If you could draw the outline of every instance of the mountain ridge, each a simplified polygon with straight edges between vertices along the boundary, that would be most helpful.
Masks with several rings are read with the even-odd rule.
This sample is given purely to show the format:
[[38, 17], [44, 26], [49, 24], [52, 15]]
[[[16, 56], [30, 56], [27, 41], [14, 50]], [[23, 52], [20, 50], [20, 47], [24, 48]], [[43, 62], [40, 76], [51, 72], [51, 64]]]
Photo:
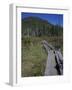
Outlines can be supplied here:
[[21, 24], [22, 22], [21, 26], [22, 24], [22, 34], [26, 35], [26, 34], [30, 36], [30, 35], [35, 36], [50, 35], [48, 36], [52, 35], [56, 35], [60, 33], [61, 35], [63, 31], [63, 28], [60, 26], [49, 23], [47, 20], [44, 20], [38, 17], [37, 17], [29, 16], [31, 17], [23, 18]]

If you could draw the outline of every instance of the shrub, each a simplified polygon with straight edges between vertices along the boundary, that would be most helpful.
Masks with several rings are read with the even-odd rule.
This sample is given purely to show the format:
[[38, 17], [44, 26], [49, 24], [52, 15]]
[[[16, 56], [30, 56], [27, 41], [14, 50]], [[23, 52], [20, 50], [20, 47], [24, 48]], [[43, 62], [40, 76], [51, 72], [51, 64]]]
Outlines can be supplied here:
[[30, 37], [27, 37], [23, 38], [23, 44], [26, 46], [30, 46], [31, 42], [31, 41]]

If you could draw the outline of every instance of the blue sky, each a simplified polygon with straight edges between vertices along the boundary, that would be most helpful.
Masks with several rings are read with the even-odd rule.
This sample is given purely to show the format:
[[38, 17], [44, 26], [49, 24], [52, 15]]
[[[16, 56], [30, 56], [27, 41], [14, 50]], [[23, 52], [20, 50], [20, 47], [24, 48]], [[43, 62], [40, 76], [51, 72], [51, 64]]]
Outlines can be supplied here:
[[57, 24], [61, 26], [63, 26], [63, 14], [44, 14], [40, 13], [42, 14], [38, 13], [26, 13], [22, 12], [21, 15], [22, 20], [23, 19], [31, 16], [36, 17], [40, 17], [42, 19], [46, 20], [51, 23], [55, 25]]

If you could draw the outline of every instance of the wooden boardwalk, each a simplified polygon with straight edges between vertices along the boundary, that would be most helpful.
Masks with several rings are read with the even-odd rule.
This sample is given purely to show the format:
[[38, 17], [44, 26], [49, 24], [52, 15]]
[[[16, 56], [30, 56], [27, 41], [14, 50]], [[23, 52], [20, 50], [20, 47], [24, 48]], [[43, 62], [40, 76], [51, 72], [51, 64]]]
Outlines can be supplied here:
[[63, 62], [62, 53], [61, 55], [60, 51], [56, 51], [52, 45], [48, 44], [48, 42], [44, 40], [43, 42], [42, 40], [42, 43], [46, 51], [46, 52], [48, 55], [46, 63], [46, 66], [44, 75], [46, 76], [51, 75], [49, 76], [54, 75], [62, 75], [63, 73]]
[[57, 75], [57, 71], [55, 67], [56, 65], [56, 63], [54, 59], [55, 59], [55, 56], [52, 50], [51, 49], [48, 53], [48, 58], [47, 59], [45, 71], [44, 75], [46, 76], [51, 75]]

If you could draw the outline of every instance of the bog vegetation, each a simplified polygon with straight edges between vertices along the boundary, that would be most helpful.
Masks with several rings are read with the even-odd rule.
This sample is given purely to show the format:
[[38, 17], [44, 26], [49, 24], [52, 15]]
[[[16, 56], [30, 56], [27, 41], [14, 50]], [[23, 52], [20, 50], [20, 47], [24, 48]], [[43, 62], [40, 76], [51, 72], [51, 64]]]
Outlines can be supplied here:
[[46, 63], [47, 56], [48, 56], [44, 49], [43, 48], [42, 43], [41, 45], [42, 40], [46, 40], [47, 41], [51, 44], [57, 49], [60, 48], [61, 50], [62, 52], [63, 50], [62, 51], [63, 47], [63, 27], [62, 27], [58, 25], [54, 25], [45, 20], [43, 20], [37, 17], [27, 17], [29, 18], [22, 19], [22, 25], [21, 23], [22, 27], [22, 35], [21, 39], [22, 38], [21, 42], [22, 44], [22, 50], [21, 48], [22, 54], [22, 64], [21, 62], [22, 66], [21, 64], [22, 67], [21, 68], [22, 72], [21, 73], [22, 77], [35, 76], [43, 76], [44, 74], [45, 67]]

